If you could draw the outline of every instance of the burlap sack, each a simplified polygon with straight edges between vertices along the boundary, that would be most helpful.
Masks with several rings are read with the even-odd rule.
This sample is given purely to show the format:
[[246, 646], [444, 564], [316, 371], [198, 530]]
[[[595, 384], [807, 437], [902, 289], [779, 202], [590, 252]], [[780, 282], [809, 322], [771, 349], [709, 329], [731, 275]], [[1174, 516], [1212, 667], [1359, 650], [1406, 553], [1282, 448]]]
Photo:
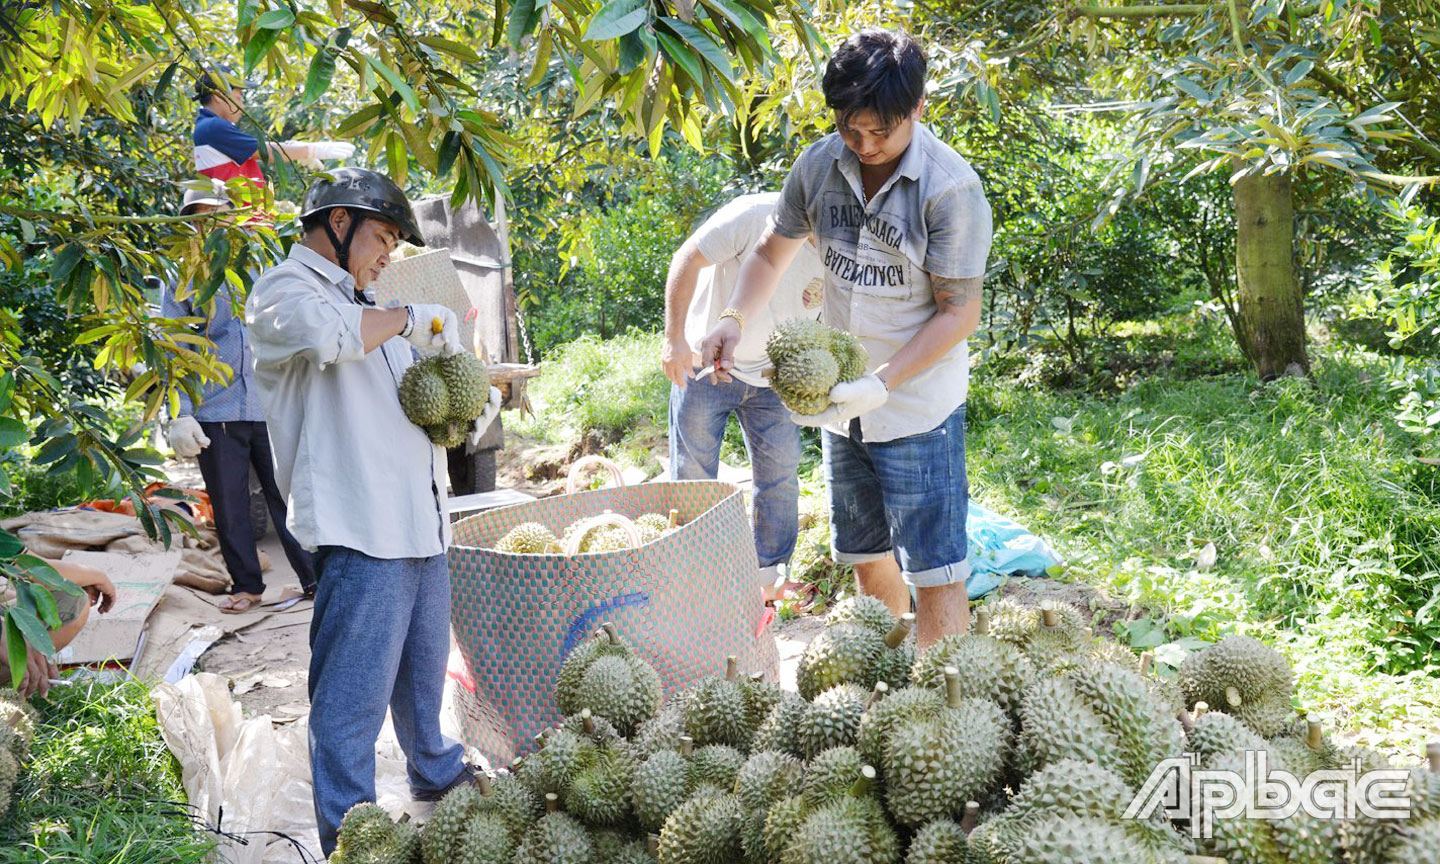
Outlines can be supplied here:
[[[778, 659], [756, 578], [756, 554], [742, 494], [732, 483], [695, 481], [605, 489], [539, 500], [477, 514], [456, 524], [449, 558], [453, 589], [452, 624], [466, 667], [458, 702], [466, 743], [478, 749], [494, 765], [505, 765], [531, 749], [533, 736], [560, 720], [553, 698], [553, 683], [567, 652], [608, 620], [658, 671], [667, 694], [701, 676], [724, 674], [727, 655], [736, 655], [743, 673], [759, 672], [774, 680]], [[633, 518], [648, 512], [665, 514], [678, 509], [681, 528], [637, 549], [581, 555], [514, 555], [490, 549], [513, 525], [532, 521], [546, 524], [558, 537], [571, 522], [609, 510]]]

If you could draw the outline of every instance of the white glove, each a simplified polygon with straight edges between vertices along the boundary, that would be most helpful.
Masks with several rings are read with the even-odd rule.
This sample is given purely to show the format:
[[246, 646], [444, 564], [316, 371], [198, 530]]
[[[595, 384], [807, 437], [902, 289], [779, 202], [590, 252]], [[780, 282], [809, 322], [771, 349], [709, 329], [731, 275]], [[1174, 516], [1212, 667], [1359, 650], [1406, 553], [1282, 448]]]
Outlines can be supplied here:
[[316, 159], [325, 160], [342, 160], [349, 159], [356, 152], [356, 146], [350, 142], [330, 141], [311, 142], [312, 153]]
[[889, 392], [884, 382], [876, 375], [872, 373], [851, 381], [834, 385], [829, 394], [832, 405], [818, 414], [811, 415], [791, 414], [792, 421], [799, 425], [819, 427], [843, 423], [880, 407], [888, 400]]
[[[423, 349], [445, 348], [458, 352], [461, 348], [458, 331], [458, 320], [453, 310], [441, 304], [414, 304], [407, 307], [409, 319], [400, 335], [414, 345]], [[437, 317], [444, 323], [441, 332], [435, 332], [433, 322]]]
[[476, 420], [468, 437], [468, 446], [473, 449], [488, 430], [498, 416], [503, 398], [501, 391], [497, 387], [491, 386], [488, 400], [481, 414]]
[[186, 415], [172, 420], [167, 429], [167, 438], [172, 449], [181, 458], [194, 458], [211, 443], [209, 438], [204, 434], [199, 424], [193, 417]]

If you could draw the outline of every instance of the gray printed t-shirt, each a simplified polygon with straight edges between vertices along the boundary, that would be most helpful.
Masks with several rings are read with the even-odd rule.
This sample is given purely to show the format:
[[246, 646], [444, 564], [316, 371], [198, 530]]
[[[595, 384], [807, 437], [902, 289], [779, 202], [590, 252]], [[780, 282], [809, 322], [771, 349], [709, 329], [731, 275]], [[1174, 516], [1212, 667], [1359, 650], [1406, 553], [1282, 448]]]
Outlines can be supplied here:
[[[858, 159], [834, 132], [805, 150], [792, 168], [770, 221], [778, 234], [794, 239], [815, 233], [826, 279], [822, 320], [857, 336], [870, 353], [869, 372], [888, 361], [936, 312], [930, 277], [969, 278], [984, 275], [992, 234], [991, 212], [978, 176], [967, 161], [918, 122], [912, 139], [895, 171], [866, 206]], [[866, 442], [889, 441], [934, 430], [966, 399], [968, 387], [968, 346], [963, 340], [927, 369], [896, 387], [885, 405], [859, 418]], [[829, 430], [844, 435], [849, 429], [833, 425]]]

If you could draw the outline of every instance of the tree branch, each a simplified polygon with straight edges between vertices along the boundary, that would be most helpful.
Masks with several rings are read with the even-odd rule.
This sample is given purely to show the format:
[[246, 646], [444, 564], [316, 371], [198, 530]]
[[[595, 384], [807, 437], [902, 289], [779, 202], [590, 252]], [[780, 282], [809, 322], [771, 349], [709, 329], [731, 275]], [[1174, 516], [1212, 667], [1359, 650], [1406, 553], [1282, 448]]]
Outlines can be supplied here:
[[1173, 5], [1149, 5], [1118, 7], [1107, 7], [1076, 5], [1071, 7], [1070, 12], [1071, 16], [1080, 16], [1096, 19], [1159, 18], [1173, 15], [1196, 16], [1205, 14], [1216, 8], [1210, 4], [1177, 4]]

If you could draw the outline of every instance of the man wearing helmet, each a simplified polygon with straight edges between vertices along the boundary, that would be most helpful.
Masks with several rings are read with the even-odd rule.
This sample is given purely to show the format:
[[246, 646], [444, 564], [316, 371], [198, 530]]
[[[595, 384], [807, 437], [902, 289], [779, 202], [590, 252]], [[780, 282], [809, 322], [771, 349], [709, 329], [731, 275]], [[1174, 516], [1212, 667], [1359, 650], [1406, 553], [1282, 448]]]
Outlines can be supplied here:
[[[182, 297], [169, 285], [162, 294], [162, 312], [168, 318], [197, 317], [205, 320], [199, 331], [214, 343], [218, 359], [232, 370], [231, 381], [206, 385], [199, 405], [193, 405], [187, 393], [180, 393], [180, 409], [167, 428], [167, 438], [178, 456], [197, 459], [215, 514], [215, 525], [223, 558], [232, 581], [231, 595], [221, 602], [222, 612], [245, 613], [260, 602], [265, 586], [250, 516], [250, 477], [253, 466], [285, 553], [306, 595], [314, 595], [315, 581], [312, 558], [285, 526], [287, 519], [285, 500], [276, 485], [267, 429], [251, 362], [253, 354], [243, 320], [235, 315], [231, 287], [222, 281], [209, 311]], [[211, 189], [186, 191], [179, 214], [186, 216], [227, 209], [231, 206], [222, 184], [215, 180]]]
[[[406, 759], [412, 793], [418, 800], [436, 800], [452, 787], [470, 781], [459, 744], [441, 736], [439, 716], [449, 644], [450, 588], [445, 554], [450, 528], [445, 505], [445, 452], [404, 416], [397, 387], [417, 348], [460, 348], [454, 312], [439, 304], [377, 309], [369, 289], [401, 239], [425, 245], [406, 197], [391, 180], [372, 171], [342, 167], [310, 188], [302, 210], [303, 235], [285, 260], [257, 279], [247, 305], [257, 380], [268, 420], [278, 483], [290, 506], [290, 527], [303, 546], [316, 552], [318, 583], [310, 635], [310, 750], [317, 820], [324, 854], [334, 850], [339, 822], [351, 805], [374, 798], [374, 744], [389, 708]], [[482, 432], [497, 414], [501, 395], [495, 388], [476, 428]], [[431, 332], [434, 318], [444, 323], [439, 332]]]

